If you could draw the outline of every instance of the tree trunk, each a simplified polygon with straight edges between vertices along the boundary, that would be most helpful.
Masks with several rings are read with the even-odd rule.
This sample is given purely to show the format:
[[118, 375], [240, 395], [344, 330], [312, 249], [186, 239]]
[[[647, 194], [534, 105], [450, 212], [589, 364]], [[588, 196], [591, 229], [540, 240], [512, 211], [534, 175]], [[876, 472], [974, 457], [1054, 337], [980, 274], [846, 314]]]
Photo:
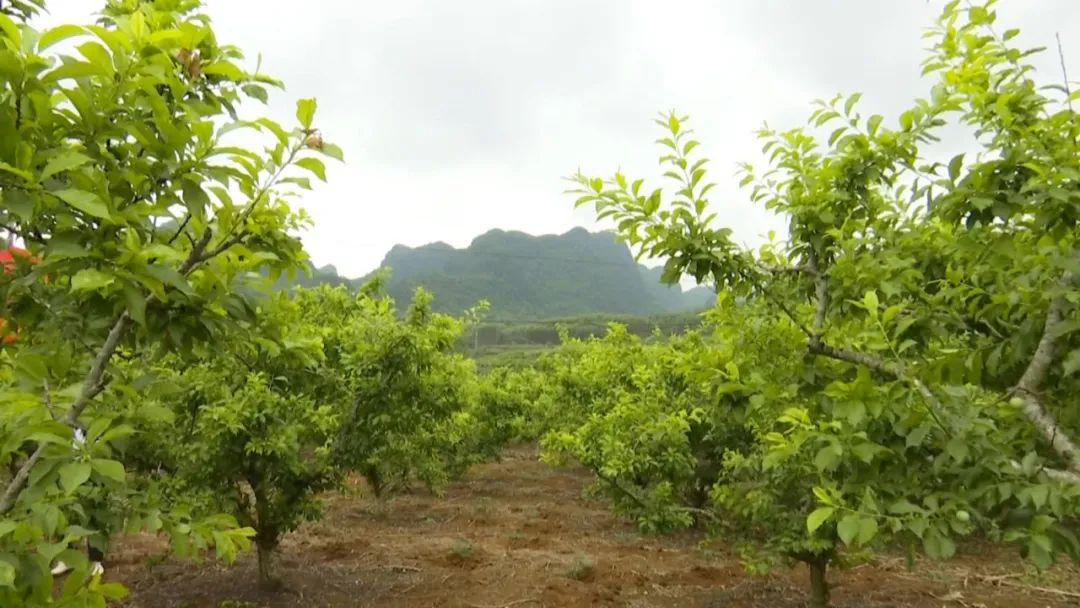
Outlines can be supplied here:
[[261, 589], [272, 591], [280, 588], [281, 584], [279, 579], [275, 576], [273, 564], [274, 552], [274, 547], [268, 543], [256, 541], [258, 568], [258, 584]]
[[828, 556], [815, 556], [815, 558], [807, 562], [810, 572], [811, 594], [810, 604], [811, 608], [827, 608], [830, 606], [829, 589], [827, 578]]
[[382, 496], [385, 484], [381, 474], [377, 467], [372, 465], [370, 465], [365, 467], [363, 473], [367, 480], [376, 498], [380, 498]]

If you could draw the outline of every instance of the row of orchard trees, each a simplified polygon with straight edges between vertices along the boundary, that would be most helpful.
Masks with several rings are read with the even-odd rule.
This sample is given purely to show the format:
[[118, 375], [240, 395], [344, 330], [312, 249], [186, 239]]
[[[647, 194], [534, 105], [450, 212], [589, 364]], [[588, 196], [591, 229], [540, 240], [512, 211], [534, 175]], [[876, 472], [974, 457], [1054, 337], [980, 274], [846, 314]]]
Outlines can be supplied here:
[[[1063, 554], [1080, 558], [1077, 523], [1080, 506], [1080, 420], [1074, 400], [1080, 388], [1080, 284], [1080, 120], [1072, 107], [1080, 98], [1068, 82], [1041, 87], [1027, 61], [1033, 52], [1011, 46], [1017, 30], [997, 29], [993, 2], [960, 5], [953, 1], [927, 36], [933, 47], [922, 71], [937, 78], [929, 94], [893, 122], [859, 112], [858, 94], [821, 103], [806, 129], [761, 132], [769, 168], [744, 167], [752, 199], [788, 219], [788, 237], [752, 252], [736, 244], [710, 204], [705, 164], [682, 116], [663, 115], [662, 162], [675, 186], [669, 197], [619, 173], [608, 179], [577, 175], [579, 204], [594, 205], [599, 217], [615, 221], [619, 234], [642, 254], [666, 259], [665, 278], [674, 282], [685, 275], [715, 283], [721, 296], [707, 335], [647, 346], [617, 330], [601, 341], [569, 344], [542, 365], [557, 404], [567, 410], [544, 441], [551, 457], [573, 456], [593, 469], [616, 506], [652, 530], [700, 524], [743, 544], [750, 565], [793, 559], [810, 565], [813, 606], [828, 604], [827, 566], [889, 542], [942, 559], [954, 553], [956, 538], [975, 533], [1020, 546], [1024, 556], [1043, 568]], [[974, 151], [943, 163], [928, 160], [939, 132], [951, 125], [972, 135]]]
[[[314, 127], [315, 101], [298, 101], [295, 126], [286, 128], [268, 119], [240, 119], [236, 107], [247, 99], [264, 100], [277, 80], [241, 69], [238, 49], [218, 42], [198, 0], [108, 0], [96, 23], [35, 30], [32, 18], [42, 1], [0, 2], [0, 227], [29, 252], [12, 258], [0, 276], [0, 313], [7, 338], [0, 350], [0, 537], [0, 606], [100, 606], [125, 590], [91, 575], [79, 542], [103, 543], [122, 530], [160, 531], [169, 535], [173, 552], [184, 555], [213, 549], [226, 560], [255, 541], [263, 583], [273, 583], [271, 556], [283, 533], [319, 513], [318, 495], [352, 471], [363, 473], [381, 492], [418, 479], [434, 488], [515, 433], [515, 420], [484, 415], [499, 410], [506, 389], [481, 384], [468, 361], [451, 352], [465, 322], [432, 312], [422, 292], [402, 316], [374, 283], [358, 295], [328, 288], [274, 296], [261, 287], [307, 259], [295, 232], [309, 221], [289, 205], [290, 198], [325, 176], [324, 157], [341, 159], [341, 152]], [[75, 567], [58, 586], [49, 569], [59, 560]], [[85, 442], [72, 444], [74, 428], [85, 429]]]
[[[420, 290], [402, 318], [389, 298], [380, 296], [377, 281], [355, 295], [343, 288], [324, 287], [262, 298], [250, 320], [218, 335], [215, 350], [198, 357], [174, 352], [156, 354], [119, 365], [132, 397], [100, 411], [135, 434], [121, 445], [132, 475], [128, 485], [155, 496], [150, 521], [138, 511], [111, 506], [111, 519], [128, 518], [129, 529], [157, 528], [158, 510], [230, 515], [251, 532], [258, 554], [260, 584], [271, 588], [277, 584], [272, 557], [283, 535], [304, 521], [320, 516], [319, 494], [337, 487], [349, 471], [364, 475], [378, 495], [420, 480], [435, 491], [470, 465], [493, 454], [511, 435], [496, 436], [481, 421], [488, 420], [488, 387], [480, 383], [471, 361], [452, 351], [465, 323], [430, 310], [430, 298]], [[109, 519], [98, 519], [105, 531], [117, 529]]]

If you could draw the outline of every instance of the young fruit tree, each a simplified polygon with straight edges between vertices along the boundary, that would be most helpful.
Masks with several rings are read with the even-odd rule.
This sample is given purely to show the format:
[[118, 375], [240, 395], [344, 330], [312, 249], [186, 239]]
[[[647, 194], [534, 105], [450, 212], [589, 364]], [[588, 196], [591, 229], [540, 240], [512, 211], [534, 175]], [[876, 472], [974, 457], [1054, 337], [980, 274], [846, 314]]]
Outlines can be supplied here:
[[[751, 199], [788, 219], [787, 237], [752, 251], [738, 245], [710, 203], [706, 167], [683, 117], [673, 113], [662, 117], [665, 175], [677, 185], [670, 198], [620, 174], [607, 179], [576, 175], [578, 204], [592, 204], [641, 255], [666, 259], [664, 278], [673, 282], [687, 275], [745, 299], [747, 311], [773, 323], [787, 346], [761, 368], [763, 396], [773, 418], [752, 424], [757, 439], [749, 450], [731, 450], [712, 496], [721, 529], [771, 555], [810, 564], [814, 606], [828, 604], [827, 566], [850, 549], [891, 541], [922, 549], [933, 558], [953, 555], [956, 537], [976, 532], [1018, 546], [1035, 565], [1046, 568], [1060, 555], [1080, 556], [1074, 524], [1080, 505], [1080, 422], [1069, 400], [1080, 388], [1080, 309], [1078, 218], [1080, 214], [1080, 121], [1071, 105], [1080, 99], [1068, 81], [1043, 87], [1028, 58], [1037, 51], [1013, 47], [1017, 29], [999, 30], [993, 3], [949, 4], [927, 36], [932, 46], [922, 72], [935, 78], [930, 93], [893, 121], [859, 112], [859, 94], [819, 103], [807, 128], [760, 131], [770, 163], [763, 173], [746, 164], [742, 185], [751, 187]], [[935, 144], [948, 126], [971, 135], [971, 151], [944, 162], [934, 160]]]
[[[247, 544], [251, 532], [229, 517], [188, 518], [181, 510], [161, 510], [153, 492], [135, 488], [152, 480], [127, 473], [124, 459], [138, 459], [114, 448], [142, 428], [119, 424], [105, 405], [139, 396], [139, 371], [121, 363], [143, 357], [204, 354], [241, 319], [250, 319], [254, 306], [244, 284], [261, 272], [280, 273], [297, 267], [306, 257], [294, 231], [307, 223], [305, 215], [289, 208], [288, 195], [308, 185], [306, 174], [324, 175], [323, 155], [340, 158], [340, 149], [322, 140], [314, 125], [314, 100], [297, 103], [297, 127], [288, 130], [267, 119], [240, 120], [236, 107], [247, 98], [263, 99], [276, 80], [241, 68], [239, 49], [219, 43], [197, 0], [110, 0], [94, 24], [34, 29], [32, 16], [42, 2], [4, 2], [0, 11], [0, 225], [37, 261], [0, 274], [0, 315], [19, 338], [0, 348], [0, 461], [10, 473], [0, 484], [0, 605], [35, 606], [62, 600], [70, 605], [97, 605], [124, 592], [118, 584], [102, 584], [72, 543], [108, 532], [83, 504], [126, 504], [128, 523], [173, 534], [174, 546], [196, 550], [212, 545], [226, 558]], [[55, 586], [49, 571], [57, 560], [76, 567], [61, 586]], [[252, 150], [235, 139], [242, 131], [268, 142], [265, 150]], [[87, 441], [72, 449], [73, 427], [86, 429]]]
[[472, 462], [479, 449], [475, 441], [478, 429], [472, 424], [477, 406], [477, 380], [472, 362], [453, 350], [465, 326], [461, 320], [430, 310], [431, 296], [419, 289], [403, 316], [399, 316], [393, 300], [379, 294], [381, 282], [376, 280], [354, 295], [343, 288], [324, 287], [296, 292], [304, 318], [319, 330], [331, 376], [319, 398], [335, 405], [339, 428], [332, 448], [334, 461], [345, 470], [363, 474], [377, 495], [403, 488], [416, 478], [436, 490]]
[[198, 359], [164, 358], [154, 368], [152, 391], [161, 400], [152, 404], [168, 412], [146, 435], [154, 440], [169, 439], [158, 448], [140, 445], [139, 453], [159, 456], [151, 464], [169, 470], [174, 496], [188, 494], [190, 504], [200, 504], [207, 513], [223, 512], [235, 516], [239, 523], [254, 530], [260, 587], [274, 589], [279, 583], [273, 567], [274, 554], [284, 534], [322, 513], [317, 494], [335, 486], [340, 476], [331, 459], [331, 440], [336, 436], [336, 417], [332, 404], [316, 402], [324, 377], [322, 344], [300, 314], [300, 308], [281, 293], [259, 303], [255, 321], [223, 334], [214, 353]]

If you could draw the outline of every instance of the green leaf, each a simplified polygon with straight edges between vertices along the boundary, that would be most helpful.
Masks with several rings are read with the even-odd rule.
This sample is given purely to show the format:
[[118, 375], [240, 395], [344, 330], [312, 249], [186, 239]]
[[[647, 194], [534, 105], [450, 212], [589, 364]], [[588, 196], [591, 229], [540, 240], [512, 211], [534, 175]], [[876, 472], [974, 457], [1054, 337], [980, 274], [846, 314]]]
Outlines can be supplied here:
[[948, 452], [958, 463], [962, 463], [967, 458], [969, 451], [968, 443], [963, 437], [956, 436], [949, 441], [946, 447]]
[[68, 150], [50, 159], [43, 170], [41, 176], [41, 180], [47, 179], [55, 174], [73, 169], [88, 163], [93, 160], [82, 153], [72, 150]]
[[1037, 509], [1041, 509], [1046, 503], [1048, 499], [1050, 488], [1047, 484], [1040, 484], [1030, 488], [1029, 493], [1033, 506]]
[[268, 95], [266, 89], [260, 85], [252, 84], [246, 84], [241, 87], [242, 91], [249, 96], [258, 100], [264, 104], [268, 103]]
[[343, 161], [343, 151], [339, 146], [330, 143], [324, 142], [319, 150], [325, 155], [339, 161]]
[[879, 528], [877, 521], [873, 518], [862, 518], [859, 522], [859, 530], [857, 538], [857, 542], [862, 545], [869, 543], [877, 535]]
[[98, 218], [107, 220], [111, 219], [111, 214], [106, 204], [94, 193], [82, 190], [72, 189], [65, 189], [51, 193], [70, 206], [78, 210]]
[[1053, 546], [1051, 540], [1047, 536], [1040, 534], [1033, 534], [1030, 538], [1027, 547], [1027, 559], [1033, 563], [1039, 570], [1044, 570], [1052, 566], [1054, 561], [1053, 554]]
[[1052, 337], [1057, 338], [1080, 330], [1080, 320], [1069, 319], [1059, 322], [1050, 333]]
[[856, 445], [851, 451], [862, 461], [868, 464], [872, 462], [875, 455], [883, 448], [875, 444], [867, 442]]
[[92, 464], [94, 472], [111, 479], [121, 482], [125, 482], [125, 473], [123, 464], [118, 461], [109, 459], [92, 459]]
[[958, 154], [951, 159], [948, 166], [948, 170], [950, 178], [955, 183], [959, 177], [964, 158], [964, 154]]
[[5, 162], [0, 161], [0, 170], [10, 173], [30, 182], [34, 181], [34, 177], [32, 173], [13, 166]]
[[902, 113], [899, 119], [900, 126], [903, 131], [909, 131], [913, 128], [914, 124], [914, 117], [912, 112], [913, 111], [909, 110]]
[[891, 322], [893, 318], [903, 310], [903, 306], [898, 304], [888, 307], [882, 314], [882, 320], [885, 324]]
[[91, 465], [86, 462], [72, 462], [64, 464], [60, 467], [59, 472], [60, 484], [62, 489], [69, 494], [87, 481], [91, 474]]
[[82, 27], [77, 25], [65, 24], [44, 31], [40, 36], [37, 43], [37, 48], [39, 53], [56, 43], [71, 37], [85, 34], [88, 32]]
[[806, 525], [808, 533], [813, 533], [823, 525], [833, 514], [835, 510], [831, 507], [820, 507], [811, 513], [806, 520]]
[[77, 50], [92, 64], [101, 70], [105, 74], [112, 74], [115, 70], [112, 57], [108, 50], [96, 41], [89, 41], [78, 45]]
[[847, 545], [851, 544], [858, 534], [860, 525], [858, 514], [848, 514], [841, 519], [837, 526], [837, 532], [842, 542]]
[[104, 443], [108, 443], [124, 437], [128, 437], [136, 433], [136, 429], [130, 425], [126, 424], [119, 424], [109, 428], [98, 438], [98, 442]]
[[122, 584], [117, 582], [110, 582], [108, 583], [100, 583], [93, 585], [93, 589], [108, 599], [118, 600], [126, 598], [129, 594], [129, 590]]
[[865, 292], [863, 304], [867, 311], [872, 313], [870, 314], [875, 317], [879, 307], [879, 301], [876, 292], [872, 290]]
[[228, 61], [218, 61], [201, 67], [203, 75], [210, 75], [219, 76], [228, 80], [236, 82], [243, 80], [245, 76], [244, 72], [236, 65]]
[[949, 538], [943, 535], [937, 530], [932, 528], [925, 536], [923, 540], [924, 550], [931, 557], [937, 559], [947, 559], [953, 556], [956, 550], [955, 543]]
[[822, 471], [832, 470], [839, 462], [840, 457], [842, 453], [842, 449], [837, 445], [830, 445], [820, 449], [817, 453], [814, 462], [815, 466]]
[[315, 99], [309, 98], [298, 100], [296, 110], [296, 116], [301, 126], [306, 129], [310, 129], [313, 122], [317, 104]]
[[923, 424], [909, 431], [906, 438], [906, 447], [915, 447], [920, 446], [930, 432], [929, 425]]
[[867, 130], [870, 135], [873, 136], [875, 135], [883, 119], [882, 115], [875, 114], [870, 117], [867, 122]]
[[115, 280], [114, 276], [96, 269], [90, 268], [81, 270], [72, 277], [71, 282], [71, 291], [94, 291], [99, 290], [112, 284]]
[[145, 326], [145, 318], [146, 300], [141, 290], [130, 284], [124, 285], [124, 295], [128, 313], [135, 322], [142, 326]]
[[101, 68], [92, 63], [83, 61], [72, 60], [68, 60], [60, 66], [44, 75], [42, 79], [47, 82], [52, 82], [70, 78], [75, 79], [93, 76], [109, 76]]
[[14, 21], [1, 11], [0, 13], [0, 30], [17, 48], [21, 43], [21, 33], [19, 28]]
[[280, 183], [285, 184], [294, 184], [306, 190], [312, 190], [312, 185], [310, 179], [306, 177], [291, 176], [280, 179]]
[[832, 499], [829, 495], [827, 491], [823, 488], [815, 486], [812, 490], [815, 497], [819, 501], [825, 504], [830, 505], [832, 504]]
[[7, 587], [14, 588], [16, 573], [15, 566], [6, 561], [0, 561], [0, 587]]
[[211, 205], [211, 200], [201, 186], [187, 179], [183, 179], [181, 186], [185, 205], [192, 214], [196, 217], [201, 217], [205, 214], [205, 210]]
[[1080, 368], [1080, 349], [1074, 349], [1067, 354], [1062, 365], [1063, 369], [1063, 374], [1066, 376], [1070, 376], [1076, 373]]
[[845, 115], [850, 116], [852, 110], [857, 103], [861, 99], [862, 93], [853, 93], [847, 100], [844, 107], [844, 111]]
[[189, 282], [185, 276], [178, 272], [176, 268], [159, 264], [153, 264], [142, 268], [146, 273], [162, 283], [173, 287], [187, 295], [191, 295], [194, 293]]
[[308, 170], [325, 183], [326, 179], [325, 164], [320, 160], [316, 158], [306, 157], [295, 161], [296, 165]]
[[672, 133], [677, 134], [679, 133], [681, 126], [680, 122], [677, 116], [672, 113], [669, 117], [668, 124], [670, 129]]

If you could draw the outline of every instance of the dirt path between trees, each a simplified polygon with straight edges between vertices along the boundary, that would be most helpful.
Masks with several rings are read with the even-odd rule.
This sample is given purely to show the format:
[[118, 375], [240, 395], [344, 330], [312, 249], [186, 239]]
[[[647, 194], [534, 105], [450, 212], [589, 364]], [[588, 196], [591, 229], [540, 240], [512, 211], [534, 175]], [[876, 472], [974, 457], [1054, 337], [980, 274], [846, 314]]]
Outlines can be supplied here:
[[[802, 568], [759, 577], [745, 575], [736, 557], [722, 547], [700, 548], [694, 534], [654, 537], [639, 535], [630, 524], [612, 515], [602, 503], [582, 496], [591, 476], [579, 469], [554, 469], [537, 461], [535, 446], [511, 448], [501, 462], [477, 466], [439, 498], [420, 492], [383, 501], [349, 496], [331, 497], [325, 519], [289, 535], [283, 544], [279, 566], [286, 589], [273, 595], [256, 589], [254, 556], [246, 556], [229, 569], [215, 563], [168, 562], [147, 567], [165, 545], [151, 536], [119, 540], [109, 556], [108, 579], [123, 581], [132, 590], [126, 608], [314, 608], [321, 607], [572, 608], [594, 606], [720, 608], [792, 608], [805, 605], [806, 573]], [[1080, 568], [1061, 566], [1038, 578], [1018, 576], [1027, 571], [1014, 553], [969, 545], [958, 558], [946, 563], [921, 562], [909, 573], [900, 558], [882, 558], [861, 567], [832, 573], [834, 603], [838, 608], [903, 607], [1010, 608], [1080, 606], [1080, 598], [1031, 590], [1033, 585], [1080, 593]]]

